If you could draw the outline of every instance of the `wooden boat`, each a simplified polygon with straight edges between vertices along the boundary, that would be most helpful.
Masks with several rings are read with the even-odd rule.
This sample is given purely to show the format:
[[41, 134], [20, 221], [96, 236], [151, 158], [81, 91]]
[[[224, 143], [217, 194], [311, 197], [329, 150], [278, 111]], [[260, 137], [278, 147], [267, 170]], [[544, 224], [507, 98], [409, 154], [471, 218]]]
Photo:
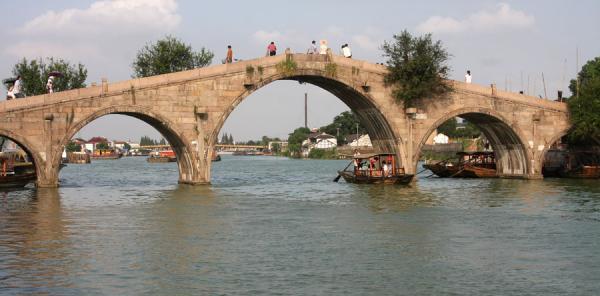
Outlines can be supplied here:
[[600, 178], [600, 156], [598, 153], [590, 151], [578, 151], [569, 153], [566, 156], [564, 167], [559, 171], [559, 176], [567, 178], [594, 179]]
[[121, 153], [114, 149], [96, 149], [90, 156], [92, 160], [103, 160], [114, 159], [118, 159], [122, 157], [122, 153]]
[[494, 152], [459, 152], [457, 155], [458, 160], [453, 161], [447, 160], [432, 164], [425, 164], [423, 167], [432, 171], [436, 175], [440, 177], [471, 178], [492, 178], [497, 177], [495, 160], [494, 156]]
[[23, 187], [29, 183], [36, 180], [36, 173], [34, 164], [26, 161], [26, 153], [17, 151], [8, 153], [2, 152], [0, 156], [0, 188], [14, 188]]
[[159, 151], [161, 152], [156, 151], [151, 153], [147, 159], [148, 163], [159, 163], [176, 162], [177, 160], [174, 151], [170, 150], [167, 150], [163, 151]]
[[67, 156], [65, 160], [66, 163], [81, 164], [87, 164], [91, 163], [91, 161], [90, 154], [83, 152], [67, 152], [66, 155]]
[[[344, 170], [338, 171], [338, 177], [333, 181], [337, 181], [342, 176], [347, 183], [368, 184], [406, 184], [410, 183], [414, 176], [413, 174], [406, 174], [403, 167], [397, 167], [394, 154], [384, 153], [380, 153], [378, 154], [366, 154], [353, 156], [353, 160]], [[354, 165], [353, 169], [349, 170], [348, 169], [353, 163]]]

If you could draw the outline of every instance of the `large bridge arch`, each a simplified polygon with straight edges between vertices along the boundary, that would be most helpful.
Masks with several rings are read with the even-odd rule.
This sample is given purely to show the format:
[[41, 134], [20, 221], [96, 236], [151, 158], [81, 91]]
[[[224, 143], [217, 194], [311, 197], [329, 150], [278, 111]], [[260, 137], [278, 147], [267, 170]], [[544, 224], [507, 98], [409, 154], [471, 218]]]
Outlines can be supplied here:
[[[176, 154], [179, 172], [179, 183], [190, 183], [194, 180], [194, 174], [199, 174], [195, 164], [196, 164], [194, 151], [190, 141], [178, 130], [176, 125], [164, 116], [146, 107], [134, 106], [110, 106], [96, 111], [74, 122], [67, 131], [60, 141], [58, 147], [61, 149], [56, 149], [52, 156], [52, 161], [53, 167], [58, 168], [62, 156], [62, 148], [66, 146], [76, 133], [91, 122], [103, 116], [114, 114], [130, 116], [138, 119], [152, 126], [164, 136], [170, 144]], [[58, 177], [58, 170], [53, 168], [52, 173]]]
[[464, 107], [444, 114], [427, 127], [425, 132], [419, 142], [415, 159], [415, 166], [419, 159], [422, 149], [430, 135], [442, 124], [448, 120], [455, 117], [461, 117], [474, 124], [479, 128], [489, 141], [495, 153], [498, 175], [505, 177], [516, 177], [527, 178], [531, 169], [532, 161], [534, 158], [530, 149], [527, 149], [525, 138], [523, 132], [516, 126], [511, 126], [508, 119], [498, 112], [490, 108]]
[[43, 169], [42, 165], [44, 162], [44, 158], [40, 152], [44, 152], [40, 148], [36, 147], [25, 138], [9, 130], [0, 127], [0, 136], [4, 137], [12, 141], [18, 145], [26, 152], [28, 156], [32, 158], [32, 161], [36, 170], [36, 176], [39, 181], [40, 176], [43, 176]]
[[303, 83], [309, 83], [319, 87], [331, 93], [347, 105], [350, 109], [356, 113], [359, 119], [369, 134], [375, 148], [379, 151], [395, 153], [398, 159], [405, 167], [407, 156], [402, 145], [403, 140], [397, 132], [398, 128], [389, 121], [384, 113], [384, 108], [367, 92], [361, 88], [354, 87], [352, 81], [346, 81], [335, 76], [329, 75], [325, 70], [310, 68], [299, 68], [292, 74], [277, 73], [273, 75], [267, 76], [249, 86], [240, 94], [231, 101], [217, 120], [215, 125], [209, 136], [209, 146], [215, 145], [218, 140], [218, 135], [226, 120], [239, 104], [255, 92], [277, 81], [293, 80]]

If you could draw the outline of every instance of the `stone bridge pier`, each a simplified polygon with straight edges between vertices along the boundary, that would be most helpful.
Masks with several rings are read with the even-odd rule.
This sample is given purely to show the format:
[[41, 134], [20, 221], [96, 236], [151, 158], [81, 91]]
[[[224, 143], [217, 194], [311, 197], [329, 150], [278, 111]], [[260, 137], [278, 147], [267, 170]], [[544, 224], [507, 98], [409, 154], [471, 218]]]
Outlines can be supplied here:
[[503, 177], [540, 178], [543, 159], [547, 149], [567, 131], [570, 125], [565, 104], [512, 93], [498, 91], [494, 88], [451, 81], [454, 90], [443, 97], [424, 100], [414, 108], [405, 108], [392, 97], [392, 90], [385, 82], [386, 67], [358, 60], [331, 55], [292, 54], [288, 52], [282, 55], [113, 83], [106, 83], [96, 86], [15, 100], [0, 102], [0, 134], [14, 140], [27, 151], [35, 163], [39, 187], [52, 187], [58, 185], [59, 168], [63, 149], [78, 131], [97, 118], [111, 114], [125, 115], [140, 119], [158, 130], [172, 146], [177, 156], [180, 184], [209, 184], [211, 179], [211, 158], [221, 127], [236, 106], [257, 90], [279, 80], [293, 80], [316, 85], [333, 94], [354, 111], [369, 134], [376, 150], [395, 154], [399, 163], [409, 172], [416, 172], [421, 149], [432, 132], [447, 119], [459, 116], [477, 125], [483, 132], [495, 151], [498, 164], [498, 174]]

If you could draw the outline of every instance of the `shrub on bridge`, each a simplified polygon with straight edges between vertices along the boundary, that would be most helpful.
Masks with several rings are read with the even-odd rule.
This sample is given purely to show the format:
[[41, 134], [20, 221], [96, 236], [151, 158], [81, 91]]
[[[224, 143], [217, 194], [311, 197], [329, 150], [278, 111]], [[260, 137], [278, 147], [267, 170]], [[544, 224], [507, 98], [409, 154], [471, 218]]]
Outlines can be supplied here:
[[394, 40], [391, 42], [385, 42], [382, 48], [387, 59], [387, 66], [389, 71], [385, 79], [386, 83], [394, 87], [393, 93], [396, 99], [400, 102], [404, 102], [404, 107], [413, 107], [416, 100], [420, 99], [433, 97], [441, 95], [451, 90], [451, 86], [446, 82], [450, 68], [446, 63], [450, 55], [442, 45], [441, 41], [432, 42], [431, 33], [420, 37], [413, 37], [408, 31], [404, 30], [398, 35], [394, 35]]

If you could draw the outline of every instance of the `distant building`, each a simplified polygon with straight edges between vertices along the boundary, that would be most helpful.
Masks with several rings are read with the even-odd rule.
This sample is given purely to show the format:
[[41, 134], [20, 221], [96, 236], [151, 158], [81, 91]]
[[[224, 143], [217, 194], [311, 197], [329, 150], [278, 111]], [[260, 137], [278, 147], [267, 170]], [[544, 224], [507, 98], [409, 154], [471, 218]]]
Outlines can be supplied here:
[[367, 147], [371, 148], [372, 147], [372, 143], [368, 134], [351, 134], [353, 135], [348, 135], [345, 139], [346, 142], [348, 146], [355, 147]]
[[442, 133], [438, 133], [433, 139], [433, 144], [448, 144], [449, 142], [449, 137]]
[[302, 142], [302, 156], [307, 157], [311, 150], [315, 148], [320, 149], [332, 149], [337, 147], [337, 139], [333, 136], [326, 133], [319, 133], [317, 129], [313, 129], [313, 131], [308, 135], [307, 139]]
[[125, 150], [125, 144], [129, 144], [127, 142], [123, 141], [115, 141], [117, 140], [113, 141], [111, 146], [112, 146], [121, 150]]
[[92, 137], [92, 138], [85, 142], [84, 146], [85, 150], [89, 150], [92, 154], [96, 148], [97, 144], [102, 143], [107, 143], [108, 145], [109, 141], [106, 138], [102, 137]]

